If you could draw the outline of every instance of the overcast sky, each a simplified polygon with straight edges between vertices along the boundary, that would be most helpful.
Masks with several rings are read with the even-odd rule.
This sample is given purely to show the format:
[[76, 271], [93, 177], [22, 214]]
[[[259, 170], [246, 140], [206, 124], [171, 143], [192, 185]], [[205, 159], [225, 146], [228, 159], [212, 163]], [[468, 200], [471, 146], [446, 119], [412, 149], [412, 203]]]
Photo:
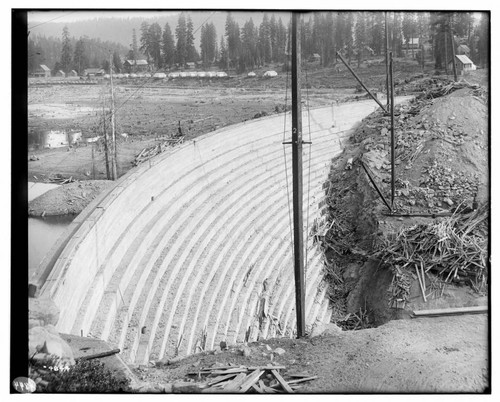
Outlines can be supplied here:
[[132, 10], [128, 11], [73, 11], [70, 10], [66, 11], [44, 11], [28, 12], [28, 26], [37, 23], [45, 23], [53, 20], [55, 22], [72, 22], [97, 18], [111, 18], [113, 17], [118, 18], [139, 17], [143, 18], [165, 16], [176, 14], [176, 12], [168, 11], [136, 11]]

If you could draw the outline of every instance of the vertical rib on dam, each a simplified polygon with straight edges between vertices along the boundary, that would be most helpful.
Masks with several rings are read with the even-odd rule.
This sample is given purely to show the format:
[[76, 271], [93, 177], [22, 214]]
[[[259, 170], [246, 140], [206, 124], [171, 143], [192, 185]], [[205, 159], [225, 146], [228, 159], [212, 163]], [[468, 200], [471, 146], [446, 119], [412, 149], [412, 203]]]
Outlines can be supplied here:
[[[285, 156], [291, 169], [291, 147], [282, 145], [285, 114], [228, 127], [192, 140], [147, 162], [123, 176], [108, 195], [82, 213], [86, 216], [60, 253], [53, 258], [54, 264], [45, 280], [39, 279], [40, 296], [50, 296], [61, 310], [57, 331], [105, 339], [117, 345], [126, 361], [140, 363], [166, 356], [183, 355], [211, 349], [222, 340], [232, 343], [278, 336], [292, 336], [295, 329], [293, 263], [290, 226], [291, 172], [285, 173]], [[308, 140], [310, 126], [312, 146], [309, 159], [309, 145], [304, 147], [304, 218], [309, 213], [309, 228], [319, 215], [325, 192], [322, 186], [327, 177], [331, 159], [341, 151], [340, 141], [357, 122], [377, 108], [373, 101], [365, 101], [316, 109], [303, 114], [304, 140]], [[308, 331], [320, 323], [329, 322], [331, 314], [322, 273], [323, 262], [321, 252], [313, 243], [311, 237], [304, 233], [307, 244], [306, 283], [306, 327]], [[286, 118], [286, 141], [290, 140], [290, 114]]]

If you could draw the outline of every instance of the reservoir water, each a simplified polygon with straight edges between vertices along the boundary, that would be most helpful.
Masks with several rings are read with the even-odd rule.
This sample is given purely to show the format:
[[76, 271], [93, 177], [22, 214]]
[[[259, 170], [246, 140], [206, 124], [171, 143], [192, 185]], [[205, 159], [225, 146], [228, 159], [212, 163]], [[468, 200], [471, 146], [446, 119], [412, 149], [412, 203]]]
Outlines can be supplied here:
[[51, 248], [73, 220], [76, 217], [73, 215], [64, 215], [60, 216], [52, 216], [41, 218], [28, 217], [28, 242], [29, 270], [28, 277], [31, 278], [45, 255], [49, 252]]

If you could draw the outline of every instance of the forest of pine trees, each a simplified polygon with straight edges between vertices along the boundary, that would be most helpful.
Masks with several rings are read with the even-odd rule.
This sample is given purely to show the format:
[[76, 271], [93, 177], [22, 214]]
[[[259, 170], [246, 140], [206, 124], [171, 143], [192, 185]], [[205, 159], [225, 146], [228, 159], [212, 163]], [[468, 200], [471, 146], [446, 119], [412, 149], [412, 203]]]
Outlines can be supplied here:
[[[250, 13], [247, 21], [240, 25], [229, 11], [227, 15], [223, 32], [217, 32], [216, 26], [209, 21], [195, 28], [188, 12], [181, 12], [174, 29], [167, 23], [163, 27], [156, 23], [143, 22], [140, 28], [139, 37], [135, 29], [131, 32], [131, 44], [128, 50], [119, 45], [85, 37], [75, 40], [65, 26], [60, 39], [38, 37], [29, 39], [28, 45], [29, 49], [28, 68], [31, 73], [45, 60], [55, 60], [54, 64], [46, 63], [55, 70], [60, 69], [67, 72], [73, 69], [80, 73], [87, 67], [109, 67], [109, 49], [113, 49], [113, 62], [115, 71], [121, 71], [120, 56], [130, 59], [145, 58], [154, 70], [185, 66], [187, 62], [201, 62], [206, 70], [212, 66], [242, 72], [273, 63], [285, 63], [289, 50], [290, 24], [271, 13], [264, 13], [260, 24], [255, 24]], [[315, 54], [319, 55], [321, 66], [330, 66], [336, 63], [336, 52], [340, 51], [349, 61], [359, 64], [368, 58], [383, 56], [385, 51], [385, 30], [386, 18], [388, 22], [389, 46], [396, 57], [419, 57], [419, 49], [408, 49], [410, 38], [418, 38], [420, 43], [425, 43], [432, 55], [433, 66], [438, 69], [444, 68], [446, 55], [450, 56], [452, 43], [449, 34], [452, 30], [456, 44], [466, 44], [470, 49], [470, 57], [477, 65], [486, 65], [489, 60], [489, 16], [485, 12], [479, 21], [475, 20], [472, 12], [388, 12], [386, 16], [384, 12], [371, 11], [367, 12], [308, 12], [304, 14], [301, 35], [303, 58], [308, 59]], [[200, 29], [199, 52], [195, 45], [195, 34]]]

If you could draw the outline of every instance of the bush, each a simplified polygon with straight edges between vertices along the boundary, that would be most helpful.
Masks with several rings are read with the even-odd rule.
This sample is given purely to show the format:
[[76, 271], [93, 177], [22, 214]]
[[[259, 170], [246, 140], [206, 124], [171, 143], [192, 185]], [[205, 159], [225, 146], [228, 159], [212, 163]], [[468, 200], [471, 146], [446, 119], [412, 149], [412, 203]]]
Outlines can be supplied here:
[[30, 368], [31, 372], [42, 379], [37, 385], [37, 392], [46, 393], [85, 393], [89, 392], [96, 393], [125, 392], [130, 392], [129, 379], [118, 377], [109, 370], [105, 368], [104, 364], [95, 360], [80, 360], [73, 366], [66, 370], [50, 370], [51, 367], [50, 362], [39, 362], [31, 363]]

